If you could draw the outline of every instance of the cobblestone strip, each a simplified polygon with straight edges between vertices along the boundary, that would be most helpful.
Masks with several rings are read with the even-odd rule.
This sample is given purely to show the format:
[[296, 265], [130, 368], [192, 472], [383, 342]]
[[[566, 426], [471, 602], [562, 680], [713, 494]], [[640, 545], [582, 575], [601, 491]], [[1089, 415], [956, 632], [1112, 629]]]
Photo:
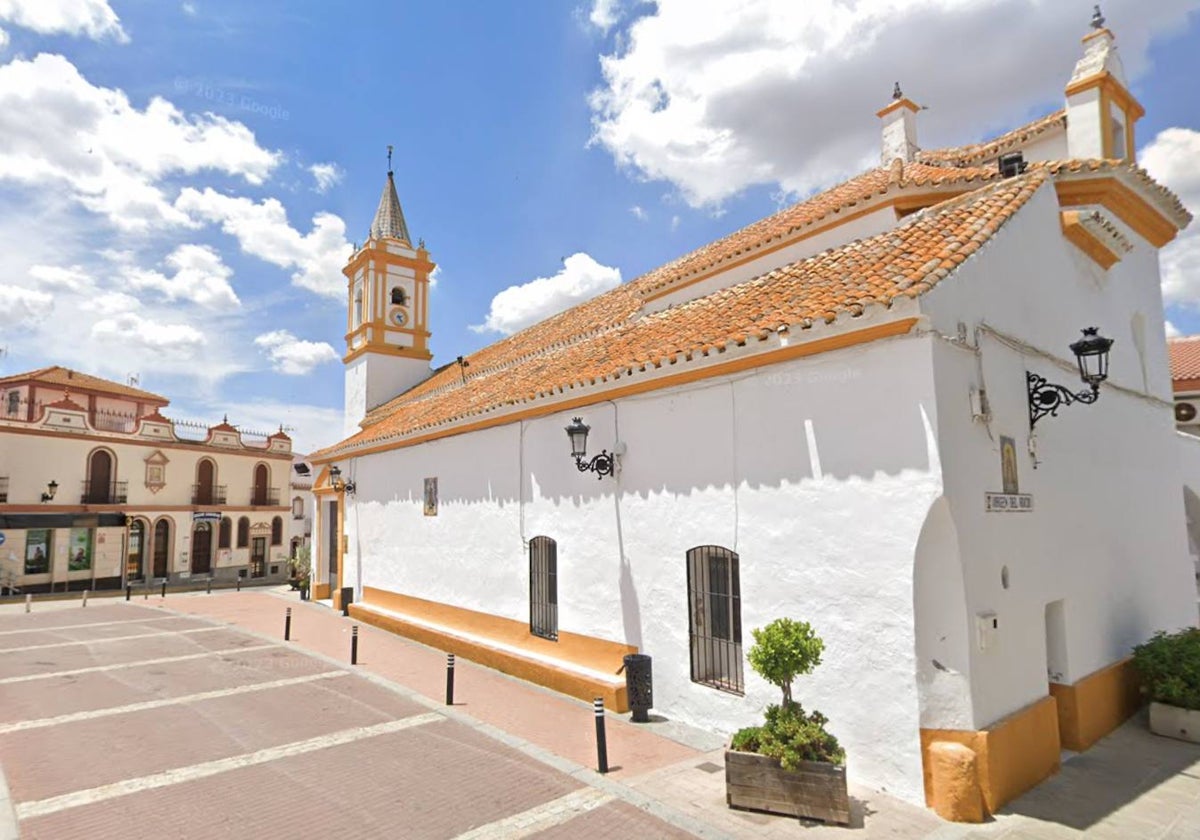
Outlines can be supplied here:
[[0, 685], [11, 684], [60, 677], [140, 667], [191, 660], [222, 655], [230, 655], [256, 651], [277, 647], [274, 643], [230, 648], [183, 655], [142, 660], [126, 663], [93, 666], [68, 670], [17, 676], [0, 679]]
[[48, 718], [20, 721], [0, 726], [0, 735], [103, 717], [125, 714], [159, 708], [291, 686], [315, 681], [348, 676], [345, 671], [334, 671], [258, 683], [180, 696], [65, 714]]
[[444, 720], [445, 716], [435, 713], [426, 713], [370, 726], [354, 728], [236, 756], [173, 769], [143, 777], [126, 780], [44, 799], [21, 803], [16, 806], [16, 815], [20, 821], [149, 790], [176, 785], [274, 761], [325, 749]]
[[530, 809], [478, 827], [458, 835], [455, 840], [517, 840], [565, 823], [576, 817], [614, 800], [613, 796], [589, 787], [570, 793]]
[[175, 631], [161, 631], [116, 637], [73, 641], [9, 648], [0, 648], [0, 654], [8, 654], [20, 652], [85, 645], [92, 645], [151, 638], [218, 631], [226, 628], [216, 627], [202, 627]]
[[150, 622], [177, 621], [184, 616], [173, 615], [173, 616], [150, 617], [145, 618], [63, 625], [44, 627], [36, 627], [21, 629], [0, 631], [0, 636], [7, 636], [16, 634], [49, 632], [117, 625], [139, 624]]

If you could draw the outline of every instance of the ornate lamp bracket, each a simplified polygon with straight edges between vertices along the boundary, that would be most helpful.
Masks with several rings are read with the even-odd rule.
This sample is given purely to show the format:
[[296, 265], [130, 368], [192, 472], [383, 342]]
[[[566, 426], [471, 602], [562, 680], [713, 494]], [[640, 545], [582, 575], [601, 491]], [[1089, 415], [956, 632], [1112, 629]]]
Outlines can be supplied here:
[[1046, 378], [1034, 373], [1026, 371], [1027, 379], [1030, 426], [1032, 431], [1038, 420], [1047, 415], [1056, 416], [1060, 407], [1077, 402], [1088, 404], [1096, 402], [1099, 395], [1099, 384], [1093, 384], [1090, 389], [1074, 393], [1066, 387], [1048, 382]]

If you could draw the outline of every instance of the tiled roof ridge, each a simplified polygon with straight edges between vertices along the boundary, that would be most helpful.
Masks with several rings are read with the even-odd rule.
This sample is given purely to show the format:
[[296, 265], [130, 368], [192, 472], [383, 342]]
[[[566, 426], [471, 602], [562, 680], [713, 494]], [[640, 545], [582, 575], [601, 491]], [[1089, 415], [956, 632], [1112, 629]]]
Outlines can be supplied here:
[[[80, 390], [98, 391], [151, 401], [168, 402], [167, 398], [157, 394], [60, 365], [51, 365], [45, 367], [0, 378], [0, 386], [9, 383], [31, 381], [54, 386], [62, 385]], [[66, 375], [55, 378], [60, 373]]]
[[1067, 121], [1066, 109], [1058, 109], [1052, 113], [1010, 130], [994, 138], [982, 142], [955, 147], [947, 147], [917, 152], [917, 161], [934, 165], [951, 166], [966, 166], [973, 165], [998, 155], [1011, 148], [1022, 144], [1057, 126], [1066, 127]]
[[[339, 454], [425, 432], [543, 398], [593, 386], [667, 365], [723, 353], [799, 329], [806, 330], [821, 322], [831, 324], [843, 315], [855, 319], [876, 308], [890, 309], [901, 298], [915, 298], [929, 290], [984, 246], [1051, 176], [1040, 170], [997, 182], [915, 214], [891, 230], [823, 252], [711, 294], [607, 330], [603, 352], [590, 359], [582, 342], [543, 352], [540, 364], [522, 376], [484, 377], [459, 388], [462, 405], [448, 405], [438, 417], [439, 402], [420, 398], [395, 407], [391, 415], [342, 442], [313, 455]], [[558, 370], [565, 371], [559, 379], [547, 379]]]

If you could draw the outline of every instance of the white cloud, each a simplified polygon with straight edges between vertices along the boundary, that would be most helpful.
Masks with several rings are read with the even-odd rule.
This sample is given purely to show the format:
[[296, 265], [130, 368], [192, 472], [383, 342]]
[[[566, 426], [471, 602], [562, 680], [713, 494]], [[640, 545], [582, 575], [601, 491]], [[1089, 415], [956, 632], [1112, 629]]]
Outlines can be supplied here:
[[484, 323], [469, 327], [476, 332], [493, 332], [511, 334], [620, 284], [621, 278], [619, 269], [602, 265], [585, 253], [577, 253], [564, 259], [562, 270], [550, 277], [540, 277], [519, 286], [512, 286], [500, 292], [492, 299], [490, 309]]
[[429, 279], [429, 287], [431, 290], [437, 287], [441, 279], [441, 271], [442, 269], [440, 265], [436, 265], [432, 272], [430, 272]]
[[678, 214], [671, 217], [670, 228], [673, 231], [677, 230], [681, 222], [681, 218]]
[[592, 25], [605, 32], [612, 28], [621, 18], [620, 0], [594, 0], [589, 16], [589, 21]]
[[0, 28], [0, 51], [3, 51], [7, 46], [9, 42], [9, 37], [8, 33], [4, 30]]
[[1165, 322], [1165, 333], [1167, 338], [1176, 338], [1181, 336], [1182, 332], [1169, 320]]
[[[919, 143], [929, 147], [976, 140], [987, 131], [1007, 128], [1063, 97], [1063, 88], [1082, 49], [1079, 40], [1088, 30], [1088, 9], [1080, 4], [999, 0], [806, 0], [660, 0], [639, 6], [641, 15], [623, 27], [614, 54], [600, 58], [604, 84], [592, 94], [593, 139], [639, 178], [670, 181], [692, 206], [714, 205], [752, 184], [777, 185], [790, 194], [804, 193], [879, 161], [879, 127], [874, 112], [889, 101], [893, 82], [899, 79], [907, 95], [931, 109], [920, 114]], [[1109, 0], [1103, 5], [1131, 77], [1146, 67], [1146, 48], [1151, 36], [1183, 25], [1198, 0]]]
[[186, 244], [178, 247], [166, 257], [165, 262], [175, 273], [170, 278], [159, 272], [133, 268], [127, 275], [130, 284], [136, 289], [152, 289], [162, 293], [170, 300], [187, 300], [212, 310], [229, 311], [239, 309], [241, 302], [229, 283], [229, 279], [233, 273], [213, 248], [205, 245]]
[[1173, 190], [1196, 219], [1189, 227], [1160, 252], [1160, 260], [1164, 301], [1167, 305], [1181, 305], [1200, 309], [1200, 169], [1194, 164], [1200, 157], [1200, 131], [1177, 127], [1163, 130], [1140, 153], [1139, 162], [1153, 177]]
[[34, 265], [29, 270], [29, 275], [36, 280], [40, 287], [67, 290], [87, 290], [94, 287], [94, 280], [80, 265], [74, 265], [68, 268], [49, 265]]
[[0, 0], [0, 20], [45, 35], [55, 34], [84, 35], [97, 40], [110, 37], [119, 42], [128, 42], [128, 37], [121, 26], [119, 19], [106, 0]]
[[0, 322], [9, 327], [13, 325], [22, 326], [30, 326], [46, 319], [53, 309], [53, 297], [47, 293], [10, 285], [0, 285]]
[[235, 237], [243, 251], [285, 269], [293, 269], [292, 284], [341, 301], [345, 294], [345, 280], [341, 270], [350, 255], [351, 245], [345, 238], [345, 224], [339, 216], [324, 212], [314, 215], [312, 231], [303, 235], [289, 225], [284, 206], [276, 199], [270, 197], [258, 203], [244, 197], [231, 197], [206, 188], [201, 192], [189, 186], [181, 191], [175, 207], [194, 218], [219, 224], [224, 232]]
[[168, 226], [187, 226], [194, 223], [167, 199], [161, 182], [169, 176], [210, 170], [238, 177], [253, 185], [262, 184], [283, 157], [258, 145], [253, 133], [245, 125], [213, 114], [187, 116], [167, 100], [154, 96], [142, 111], [132, 105], [123, 91], [91, 85], [71, 62], [59, 55], [41, 54], [30, 60], [19, 59], [0, 66], [0, 179], [35, 188], [49, 187], [71, 196], [73, 200], [122, 229], [135, 230]]
[[644, 209], [639, 205], [635, 205], [630, 208], [630, 212], [634, 217], [640, 221], [644, 221], [648, 219], [648, 215]]
[[217, 394], [202, 401], [190, 402], [185, 398], [172, 399], [170, 415], [175, 416], [208, 417], [215, 424], [227, 412], [230, 421], [243, 428], [271, 432], [281, 425], [288, 426], [294, 452], [310, 453], [339, 441], [342, 437], [342, 410], [292, 401], [259, 400], [239, 402], [233, 407], [224, 395]]
[[101, 320], [93, 324], [90, 335], [100, 342], [153, 354], [162, 354], [179, 359], [191, 359], [206, 343], [204, 336], [198, 329], [186, 324], [170, 324], [145, 318], [134, 312], [124, 312]]
[[305, 375], [318, 365], [327, 362], [338, 360], [338, 355], [332, 346], [324, 342], [315, 342], [299, 339], [287, 330], [276, 330], [256, 337], [254, 343], [265, 351], [277, 372], [290, 375]]
[[345, 172], [335, 163], [318, 163], [308, 167], [308, 171], [312, 174], [316, 182], [315, 191], [322, 194], [341, 181]]
[[192, 2], [184, 2], [180, 5], [184, 14], [190, 17], [195, 17], [197, 14], [197, 8]]

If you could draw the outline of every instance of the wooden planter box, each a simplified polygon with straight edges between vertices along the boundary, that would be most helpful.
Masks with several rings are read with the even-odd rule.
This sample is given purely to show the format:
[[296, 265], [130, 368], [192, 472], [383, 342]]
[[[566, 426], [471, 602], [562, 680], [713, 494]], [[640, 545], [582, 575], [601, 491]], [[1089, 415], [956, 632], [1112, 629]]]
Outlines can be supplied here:
[[804, 762], [795, 770], [784, 770], [777, 759], [751, 753], [727, 750], [725, 756], [727, 804], [731, 807], [820, 820], [828, 823], [849, 824], [850, 814], [845, 767], [823, 762]]

